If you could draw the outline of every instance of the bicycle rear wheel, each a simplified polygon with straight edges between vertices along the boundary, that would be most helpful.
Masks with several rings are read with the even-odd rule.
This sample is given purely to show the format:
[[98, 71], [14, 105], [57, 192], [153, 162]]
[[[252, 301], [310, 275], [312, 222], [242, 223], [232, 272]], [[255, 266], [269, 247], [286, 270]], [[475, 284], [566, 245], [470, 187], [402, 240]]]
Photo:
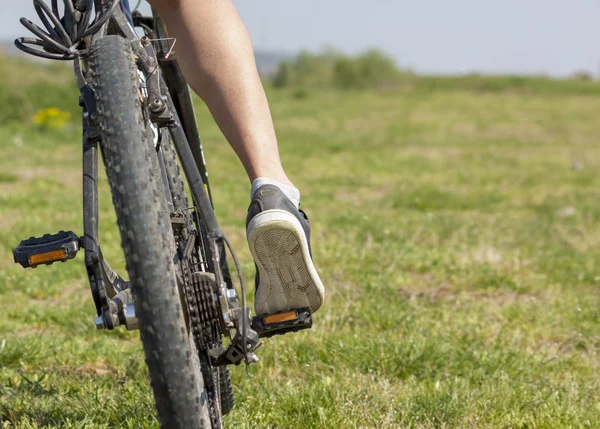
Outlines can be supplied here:
[[208, 402], [191, 330], [187, 324], [186, 306], [183, 292], [178, 289], [173, 258], [175, 252], [173, 235], [169, 218], [164, 208], [165, 189], [153, 170], [157, 164], [153, 143], [149, 137], [148, 122], [144, 117], [138, 73], [129, 41], [119, 36], [108, 36], [95, 41], [90, 56], [90, 69], [98, 110], [98, 125], [101, 132], [104, 160], [118, 222], [144, 348], [159, 419], [163, 428], [211, 428]]

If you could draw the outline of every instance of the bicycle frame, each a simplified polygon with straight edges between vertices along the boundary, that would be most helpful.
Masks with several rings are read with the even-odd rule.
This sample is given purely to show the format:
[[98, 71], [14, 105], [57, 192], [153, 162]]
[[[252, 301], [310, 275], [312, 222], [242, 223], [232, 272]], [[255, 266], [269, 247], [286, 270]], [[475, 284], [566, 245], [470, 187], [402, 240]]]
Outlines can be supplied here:
[[[167, 58], [166, 54], [170, 48], [161, 42], [157, 55], [148, 36], [139, 39], [123, 11], [119, 7], [102, 30], [93, 36], [92, 42], [108, 34], [109, 28], [114, 28], [132, 43], [133, 49], [148, 77], [147, 86], [151, 117], [168, 128], [185, 175], [197, 210], [204, 225], [208, 242], [206, 248], [210, 271], [215, 274], [221, 318], [221, 332], [230, 338], [230, 344], [215, 353], [214, 360], [215, 365], [239, 363], [243, 360], [248, 364], [259, 360], [253, 352], [260, 346], [258, 334], [251, 328], [251, 316], [246, 304], [245, 290], [239, 264], [235, 252], [231, 251], [237, 269], [242, 290], [242, 306], [232, 284], [225, 256], [225, 244], [232, 250], [218, 223], [213, 210], [205, 164], [195, 118], [191, 95], [173, 53]], [[102, 280], [107, 277], [102, 271], [104, 265], [98, 241], [98, 213], [97, 162], [98, 134], [94, 122], [94, 102], [87, 103], [85, 95], [91, 93], [81, 69], [81, 62], [75, 61], [75, 71], [84, 103], [84, 143], [83, 175], [88, 179], [84, 186], [84, 214], [85, 260], [91, 287], [97, 307], [99, 317], [106, 328], [111, 329], [118, 325], [118, 320], [111, 311], [106, 287]], [[168, 38], [164, 24], [154, 11], [153, 39], [163, 42]], [[157, 71], [159, 65], [163, 73], [163, 79]], [[129, 319], [126, 314], [125, 321], [127, 325]], [[144, 18], [137, 17], [141, 24]]]
[[[102, 274], [102, 257], [98, 240], [98, 146], [100, 135], [95, 126], [95, 103], [92, 89], [86, 80], [84, 64], [87, 60], [85, 56], [75, 60], [74, 69], [78, 86], [82, 95], [80, 102], [83, 108], [83, 204], [84, 232], [82, 246], [85, 250], [85, 263], [98, 315], [102, 318], [106, 328], [111, 329], [117, 326], [110, 312], [108, 295]], [[208, 239], [214, 242], [212, 249], [218, 240], [222, 240], [223, 234], [217, 222], [195, 158], [190, 153], [191, 149], [176, 110], [171, 100], [167, 97], [166, 108], [173, 116], [173, 121], [169, 128], [198, 209], [208, 232]], [[136, 54], [148, 62], [152, 61], [122, 10], [117, 8], [101, 30], [92, 36], [91, 45], [94, 41], [107, 35], [111, 26], [132, 42]], [[149, 95], [161, 99], [160, 91], [165, 92], [167, 86], [177, 88], [180, 111], [185, 112], [187, 117], [194, 117], [193, 108], [187, 85], [177, 74], [172, 73], [164, 78], [172, 80], [167, 84], [157, 85], [148, 83]], [[215, 267], [220, 266], [218, 259], [219, 252], [210, 252], [215, 254], [212, 261]], [[105, 0], [96, 0], [96, 8], [105, 7]], [[171, 59], [170, 70], [176, 69], [177, 64]], [[205, 163], [201, 163], [202, 170], [206, 170]], [[196, 144], [201, 145], [199, 137]]]
[[[102, 280], [102, 257], [98, 243], [98, 199], [97, 182], [98, 144], [100, 136], [95, 123], [96, 110], [94, 93], [86, 78], [86, 63], [91, 47], [95, 41], [109, 34], [118, 34], [131, 41], [134, 52], [149, 78], [147, 84], [149, 96], [152, 101], [149, 107], [153, 121], [169, 128], [195, 203], [204, 223], [209, 241], [210, 262], [219, 282], [225, 279], [229, 288], [233, 286], [226, 261], [224, 237], [213, 212], [209, 182], [189, 89], [179, 69], [174, 55], [168, 58], [165, 40], [168, 36], [161, 18], [153, 11], [154, 18], [137, 17], [139, 23], [154, 34], [152, 39], [159, 42], [158, 57], [147, 36], [140, 39], [134, 29], [131, 15], [126, 16], [122, 0], [64, 0], [64, 16], [60, 18], [58, 0], [52, 0], [52, 8], [41, 0], [33, 0], [34, 7], [47, 31], [23, 17], [20, 22], [38, 38], [18, 38], [14, 44], [24, 52], [47, 59], [64, 60], [74, 60], [74, 70], [77, 84], [81, 93], [80, 104], [83, 109], [83, 191], [84, 235], [81, 240], [86, 254], [85, 260], [93, 296], [99, 317], [103, 318], [105, 327], [112, 329], [116, 325], [110, 319], [108, 311], [106, 288]], [[164, 80], [160, 77], [159, 66], [163, 71]], [[43, 50], [35, 49], [31, 46], [42, 46]], [[92, 23], [92, 10], [96, 16]]]
[[[253, 320], [246, 304], [246, 293], [239, 263], [214, 214], [208, 177], [189, 88], [180, 70], [163, 22], [159, 15], [153, 10], [153, 17], [126, 14], [120, 0], [64, 0], [64, 17], [59, 17], [58, 0], [52, 0], [52, 8], [41, 0], [33, 0], [35, 8], [47, 32], [23, 17], [20, 22], [39, 38], [19, 38], [14, 42], [18, 48], [33, 55], [56, 60], [74, 60], [74, 74], [81, 94], [79, 103], [83, 110], [82, 120], [83, 130], [83, 235], [79, 238], [72, 232], [51, 236], [48, 246], [41, 238], [25, 241], [14, 251], [15, 261], [26, 267], [32, 266], [27, 257], [38, 251], [32, 247], [57, 249], [63, 260], [72, 259], [80, 247], [85, 248], [85, 264], [97, 313], [95, 322], [98, 329], [113, 329], [123, 324], [129, 329], [138, 329], [134, 306], [124, 281], [104, 260], [98, 240], [98, 148], [102, 148], [92, 76], [87, 75], [90, 50], [96, 41], [108, 35], [120, 35], [129, 41], [144, 83], [143, 96], [144, 110], [150, 122], [169, 132], [193, 198], [194, 222], [203, 239], [202, 243], [189, 241], [188, 247], [195, 245], [203, 249], [204, 263], [215, 276], [214, 292], [218, 303], [221, 333], [231, 339], [229, 345], [210, 350], [213, 365], [252, 363], [258, 360], [254, 352], [260, 345], [259, 336], [270, 336], [311, 327], [310, 311], [296, 313], [295, 318], [281, 322], [267, 322], [257, 315]], [[241, 302], [232, 282], [225, 255], [225, 246], [229, 248], [238, 273], [242, 291]], [[158, 145], [158, 163], [164, 179], [167, 175], [161, 150]], [[68, 240], [74, 250], [67, 254], [61, 240]], [[145, 28], [146, 36], [139, 38], [133, 26]], [[125, 301], [115, 302], [123, 292], [128, 296]], [[43, 50], [34, 48], [30, 45], [41, 46]], [[92, 13], [95, 9], [95, 17], [92, 22]]]
[[[148, 38], [139, 39], [122, 10], [117, 9], [101, 30], [93, 36], [91, 43], [109, 33], [109, 28], [115, 29], [132, 42], [132, 46], [142, 65], [149, 73], [148, 86], [149, 100], [152, 100], [151, 112], [157, 120], [168, 127], [197, 209], [204, 225], [208, 241], [208, 259], [216, 278], [216, 283], [222, 289], [220, 295], [221, 306], [232, 311], [224, 311], [222, 326], [224, 333], [243, 324], [241, 331], [248, 335], [249, 323], [240, 323], [234, 319], [247, 319], [238, 310], [237, 296], [229, 301], [227, 297], [235, 294], [228, 294], [223, 270], [228, 275], [227, 265], [221, 262], [224, 255], [224, 236], [216, 219], [209, 194], [209, 188], [201, 145], [196, 126], [190, 92], [174, 58], [162, 59], [166, 56], [159, 53], [158, 60]], [[105, 281], [107, 277], [98, 239], [98, 152], [99, 134], [95, 126], [95, 104], [93, 100], [93, 93], [86, 80], [82, 65], [87, 59], [83, 57], [75, 62], [75, 73], [82, 97], [84, 110], [83, 117], [83, 173], [84, 179], [83, 192], [84, 232], [82, 245], [85, 250], [85, 263], [98, 315], [96, 322], [97, 326], [112, 330], [120, 323], [111, 311], [109, 295]], [[157, 73], [153, 73], [159, 63], [166, 71], [163, 81]], [[190, 144], [188, 136], [193, 136], [196, 144]], [[158, 107], [152, 112], [153, 103], [157, 103]], [[166, 35], [163, 27], [159, 34]], [[192, 149], [197, 146], [196, 157]], [[183, 117], [180, 121], [179, 111]]]

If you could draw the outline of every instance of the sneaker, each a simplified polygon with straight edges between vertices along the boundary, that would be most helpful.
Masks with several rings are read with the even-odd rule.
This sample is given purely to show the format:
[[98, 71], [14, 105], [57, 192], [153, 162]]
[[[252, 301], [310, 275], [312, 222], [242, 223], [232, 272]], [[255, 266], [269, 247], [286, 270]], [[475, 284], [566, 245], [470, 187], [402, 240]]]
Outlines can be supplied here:
[[255, 304], [256, 314], [260, 316], [309, 307], [313, 313], [320, 308], [324, 299], [324, 288], [312, 260], [310, 244], [310, 227], [306, 214], [297, 208], [277, 186], [267, 184], [258, 188], [249, 207], [246, 225], [249, 247], [256, 265], [256, 281]]

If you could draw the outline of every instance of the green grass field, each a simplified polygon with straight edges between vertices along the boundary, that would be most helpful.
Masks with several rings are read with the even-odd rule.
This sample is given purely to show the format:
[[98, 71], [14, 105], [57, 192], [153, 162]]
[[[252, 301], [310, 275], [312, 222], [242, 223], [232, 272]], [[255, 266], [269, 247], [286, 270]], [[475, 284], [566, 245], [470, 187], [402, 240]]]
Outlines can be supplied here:
[[[253, 367], [233, 369], [237, 406], [224, 422], [231, 428], [600, 428], [600, 177], [600, 94], [595, 83], [589, 83], [590, 90], [569, 91], [569, 84], [545, 82], [546, 91], [470, 87], [466, 78], [461, 86], [424, 84], [389, 92], [269, 91], [287, 173], [301, 189], [303, 205], [312, 219], [314, 257], [328, 293], [313, 330], [270, 340], [260, 351], [261, 362]], [[158, 428], [138, 333], [96, 331], [93, 326], [94, 309], [81, 256], [65, 264], [25, 271], [12, 263], [11, 249], [22, 239], [67, 228], [82, 233], [79, 125], [74, 120], [59, 132], [39, 129], [23, 115], [51, 105], [76, 107], [75, 90], [59, 87], [56, 98], [11, 95], [7, 86], [2, 90], [14, 103], [4, 107], [0, 136], [0, 416], [1, 428]], [[253, 264], [245, 242], [244, 224], [249, 188], [243, 169], [203, 107], [197, 109], [219, 218], [241, 256], [246, 279], [252, 284]], [[107, 183], [103, 175], [101, 187], [101, 241], [105, 255], [120, 268], [124, 266]], [[19, 116], [10, 111], [21, 106]]]

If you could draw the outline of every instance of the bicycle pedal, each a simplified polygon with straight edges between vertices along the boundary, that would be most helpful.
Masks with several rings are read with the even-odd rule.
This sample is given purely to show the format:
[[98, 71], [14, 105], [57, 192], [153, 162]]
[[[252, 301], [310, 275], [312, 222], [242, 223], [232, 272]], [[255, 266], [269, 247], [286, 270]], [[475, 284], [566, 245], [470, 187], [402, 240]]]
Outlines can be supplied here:
[[308, 308], [303, 308], [269, 315], [257, 316], [253, 317], [252, 322], [252, 327], [258, 334], [260, 338], [266, 337], [267, 338], [276, 335], [281, 335], [292, 332], [296, 332], [304, 329], [308, 329], [312, 327], [312, 311]]
[[38, 238], [34, 237], [21, 241], [18, 247], [13, 250], [14, 261], [26, 268], [34, 268], [41, 264], [49, 265], [55, 262], [64, 262], [75, 257], [80, 247], [80, 241], [77, 235], [71, 231], [61, 231], [56, 234], [47, 234]]

